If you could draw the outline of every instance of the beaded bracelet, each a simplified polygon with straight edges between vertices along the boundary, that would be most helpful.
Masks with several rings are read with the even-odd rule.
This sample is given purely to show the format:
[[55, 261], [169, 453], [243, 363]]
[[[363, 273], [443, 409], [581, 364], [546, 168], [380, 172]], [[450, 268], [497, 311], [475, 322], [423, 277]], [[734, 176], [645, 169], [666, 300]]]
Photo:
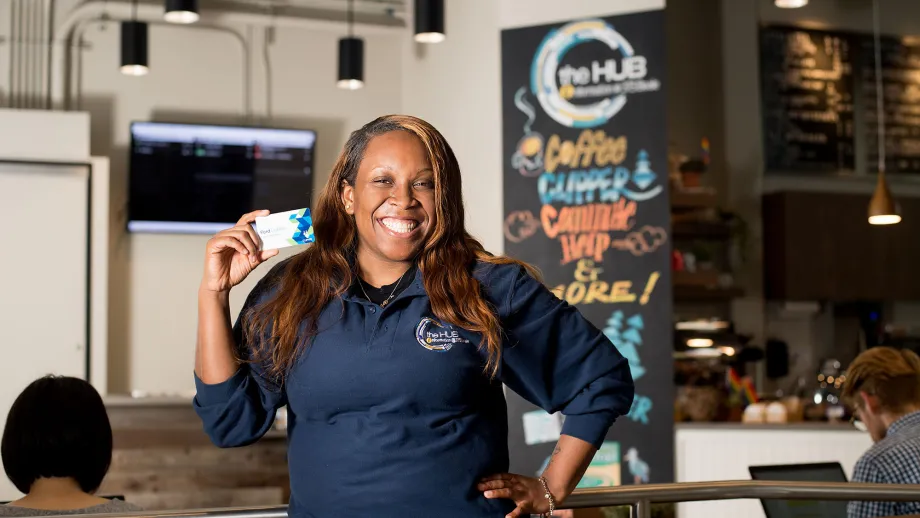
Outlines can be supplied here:
[[543, 515], [551, 518], [555, 510], [555, 502], [553, 496], [549, 490], [547, 482], [545, 478], [542, 475], [539, 479], [542, 485], [545, 492], [544, 496], [547, 500], [549, 504], [549, 512]]

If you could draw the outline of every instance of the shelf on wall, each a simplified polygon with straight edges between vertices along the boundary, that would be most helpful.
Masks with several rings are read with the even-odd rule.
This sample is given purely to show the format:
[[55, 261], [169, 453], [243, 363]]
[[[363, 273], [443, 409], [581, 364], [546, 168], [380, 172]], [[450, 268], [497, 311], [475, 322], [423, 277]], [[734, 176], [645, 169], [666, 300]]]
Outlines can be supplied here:
[[681, 210], [687, 210], [713, 208], [717, 208], [718, 204], [716, 193], [708, 191], [683, 191], [675, 190], [670, 193], [670, 201], [672, 209]]
[[682, 301], [707, 300], [726, 300], [743, 296], [743, 289], [731, 286], [723, 286], [719, 281], [722, 273], [714, 271], [700, 271], [696, 272], [678, 271], [673, 271], [672, 276], [674, 299]]
[[717, 239], [727, 239], [731, 237], [731, 230], [730, 226], [722, 222], [696, 221], [681, 221], [672, 223], [672, 235], [676, 238], [694, 238]]
[[673, 284], [673, 296], [675, 301], [727, 301], [733, 299], [742, 297], [744, 293], [742, 289], [737, 287], [714, 287], [699, 285], [691, 285]]
[[[733, 237], [733, 228], [729, 223], [716, 219], [715, 214], [719, 209], [717, 193], [710, 189], [683, 191], [674, 189], [671, 193], [672, 230], [672, 240], [703, 240], [726, 241]], [[744, 296], [741, 288], [723, 285], [724, 280], [722, 272], [707, 270], [700, 270], [695, 272], [679, 271], [672, 271], [673, 294], [674, 300], [680, 302], [701, 302], [726, 301]]]

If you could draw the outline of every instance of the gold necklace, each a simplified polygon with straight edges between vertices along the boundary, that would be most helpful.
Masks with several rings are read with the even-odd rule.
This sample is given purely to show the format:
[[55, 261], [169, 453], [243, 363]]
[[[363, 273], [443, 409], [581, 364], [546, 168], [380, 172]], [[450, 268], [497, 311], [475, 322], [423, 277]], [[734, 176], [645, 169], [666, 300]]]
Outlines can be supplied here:
[[[394, 296], [397, 288], [402, 279], [411, 267], [401, 275], [390, 294], [380, 305], [381, 307], [385, 307], [390, 301]], [[363, 293], [368, 301], [372, 301], [371, 300], [364, 287], [364, 281], [359, 277], [359, 284], [361, 287]]]

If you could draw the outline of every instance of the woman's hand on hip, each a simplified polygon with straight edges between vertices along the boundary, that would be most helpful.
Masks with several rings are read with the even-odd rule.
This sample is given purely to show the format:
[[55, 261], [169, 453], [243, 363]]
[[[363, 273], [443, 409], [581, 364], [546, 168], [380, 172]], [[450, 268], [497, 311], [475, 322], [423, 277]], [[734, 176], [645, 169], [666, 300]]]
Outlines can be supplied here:
[[539, 479], [525, 476], [507, 473], [503, 473], [483, 478], [477, 486], [478, 490], [484, 492], [484, 496], [489, 499], [509, 499], [514, 501], [517, 507], [505, 518], [526, 518], [531, 514], [541, 514], [549, 512], [549, 502], [545, 497], [545, 492], [542, 484]]
[[261, 240], [250, 224], [258, 217], [269, 215], [269, 210], [259, 210], [243, 215], [234, 227], [222, 231], [213, 236], [207, 243], [204, 274], [201, 287], [210, 291], [219, 292], [227, 291], [241, 282], [261, 263], [278, 254], [279, 250], [260, 251]]

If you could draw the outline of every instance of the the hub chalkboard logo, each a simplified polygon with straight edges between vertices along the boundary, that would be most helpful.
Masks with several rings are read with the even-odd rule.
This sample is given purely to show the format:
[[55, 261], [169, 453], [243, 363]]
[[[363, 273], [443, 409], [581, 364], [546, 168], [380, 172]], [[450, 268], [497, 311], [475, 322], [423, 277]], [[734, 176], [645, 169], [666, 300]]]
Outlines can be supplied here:
[[[531, 89], [546, 113], [560, 124], [574, 128], [592, 128], [605, 124], [626, 105], [628, 95], [659, 90], [662, 86], [657, 78], [648, 77], [648, 63], [646, 57], [636, 52], [630, 43], [609, 24], [602, 20], [584, 20], [568, 24], [548, 33], [535, 54], [531, 72]], [[580, 58], [580, 47], [606, 46], [603, 59], [596, 59], [596, 50]]]
[[[666, 111], [664, 90], [665, 66], [664, 10], [649, 11], [559, 22], [502, 30], [503, 231], [506, 254], [530, 262], [542, 271], [543, 282], [553, 295], [574, 306], [608, 338], [598, 347], [618, 349], [635, 383], [632, 405], [610, 430], [579, 483], [578, 488], [666, 482], [673, 478], [673, 369], [671, 325], [672, 302], [670, 204], [668, 199]], [[563, 427], [552, 408], [537, 408], [529, 401], [508, 390], [510, 464], [515, 472], [542, 473]], [[425, 332], [442, 330], [433, 326]]]
[[462, 337], [456, 330], [449, 326], [443, 325], [431, 318], [426, 317], [421, 320], [416, 329], [416, 336], [418, 343], [430, 351], [445, 352], [451, 349], [456, 343], [469, 343], [469, 340]]

